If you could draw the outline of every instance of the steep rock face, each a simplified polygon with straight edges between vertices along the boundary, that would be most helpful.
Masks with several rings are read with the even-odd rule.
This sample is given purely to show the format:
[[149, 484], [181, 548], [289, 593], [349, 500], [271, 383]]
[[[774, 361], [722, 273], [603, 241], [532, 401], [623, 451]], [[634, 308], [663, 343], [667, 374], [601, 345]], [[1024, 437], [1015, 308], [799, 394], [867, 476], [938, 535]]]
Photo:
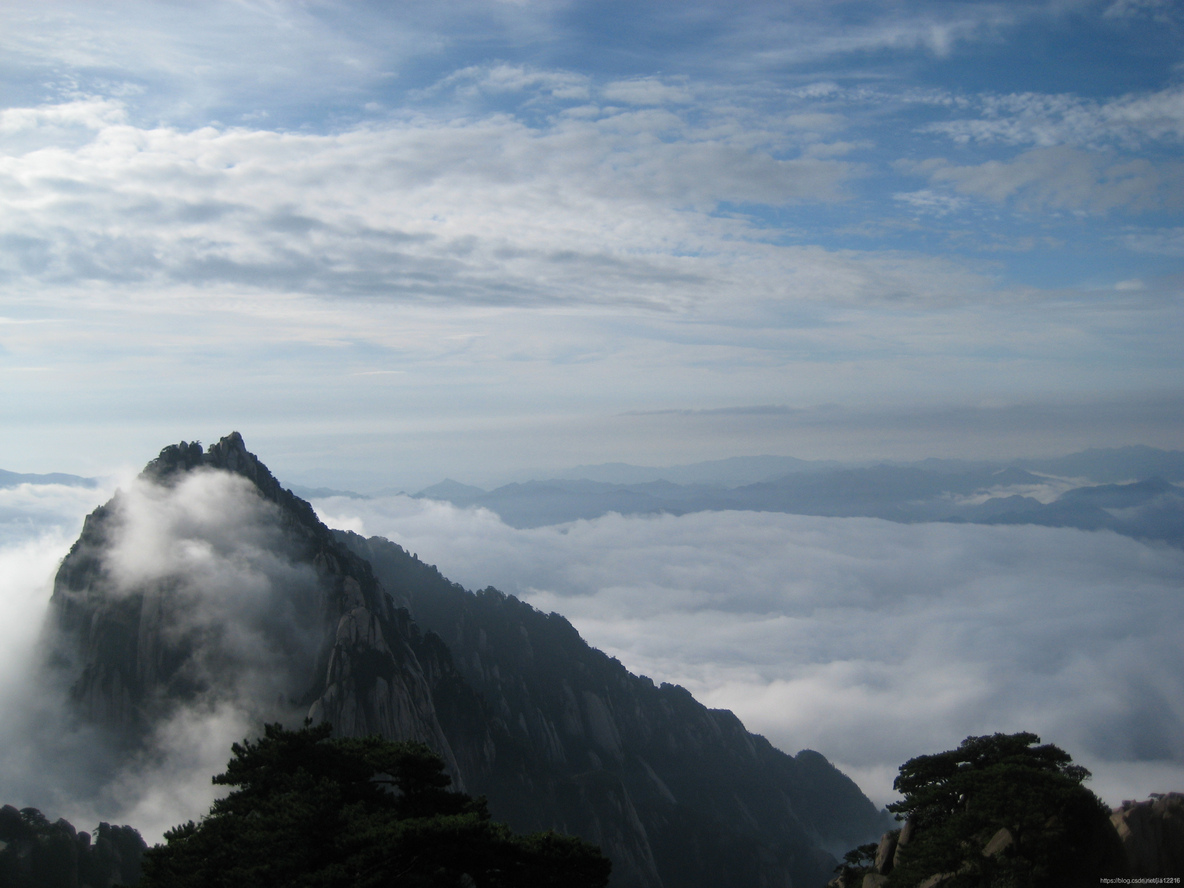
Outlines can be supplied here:
[[746, 730], [731, 712], [706, 709], [682, 689], [630, 674], [620, 663], [589, 647], [563, 617], [544, 614], [494, 589], [470, 594], [388, 541], [329, 531], [306, 503], [284, 489], [235, 433], [207, 449], [188, 442], [165, 448], [133, 486], [93, 513], [57, 575], [51, 609], [59, 671], [68, 677], [79, 712], [137, 744], [177, 707], [231, 701], [263, 720], [328, 719], [339, 734], [423, 740], [442, 754], [461, 789], [489, 796], [492, 814], [520, 830], [556, 829], [592, 840], [614, 861], [614, 888], [810, 886], [824, 884], [835, 862], [825, 849], [843, 849], [883, 830], [882, 816], [847, 778], [814, 751], [788, 756]]
[[1128, 801], [1113, 812], [1111, 820], [1117, 831], [1127, 858], [1130, 876], [1145, 878], [1184, 876], [1184, 793], [1155, 794], [1150, 800], [1140, 802]]
[[[338, 543], [306, 502], [285, 491], [235, 432], [204, 451], [196, 442], [169, 446], [145, 468], [132, 491], [123, 491], [87, 517], [82, 534], [60, 566], [51, 600], [50, 621], [56, 632], [57, 663], [72, 679], [72, 695], [85, 717], [119, 733], [133, 745], [179, 705], [242, 704], [262, 718], [326, 718], [343, 735], [380, 734], [424, 741], [441, 752], [457, 780], [461, 777], [435, 712], [428, 675], [449, 667], [443, 646], [425, 641], [405, 609], [383, 590], [367, 563]], [[175, 561], [129, 571], [127, 563], [160, 555], [141, 551], [150, 546], [175, 552]], [[205, 524], [187, 513], [216, 510]]]
[[473, 791], [488, 795], [493, 812], [520, 829], [561, 828], [599, 843], [612, 859], [622, 884], [680, 886], [823, 885], [835, 863], [822, 849], [855, 845], [884, 830], [886, 819], [848, 778], [813, 750], [789, 756], [747, 731], [731, 712], [704, 708], [684, 689], [630, 674], [619, 662], [588, 646], [561, 615], [547, 615], [493, 589], [471, 594], [389, 541], [338, 531], [338, 536], [371, 564], [384, 585], [404, 595], [417, 621], [444, 639], [462, 676], [480, 693], [490, 713], [489, 736], [478, 750], [465, 743], [463, 727], [443, 720]]

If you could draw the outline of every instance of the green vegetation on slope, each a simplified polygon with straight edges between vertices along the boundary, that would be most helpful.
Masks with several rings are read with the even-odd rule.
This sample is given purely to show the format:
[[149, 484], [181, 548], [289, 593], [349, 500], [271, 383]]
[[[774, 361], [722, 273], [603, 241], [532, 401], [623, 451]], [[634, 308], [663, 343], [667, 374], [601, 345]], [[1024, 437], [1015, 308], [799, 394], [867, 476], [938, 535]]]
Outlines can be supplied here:
[[906, 823], [902, 832], [879, 846], [862, 846], [849, 853], [840, 871], [843, 885], [859, 885], [865, 873], [878, 873], [877, 884], [895, 888], [940, 885], [944, 888], [1053, 888], [1097, 884], [1100, 878], [1124, 874], [1124, 852], [1104, 804], [1082, 784], [1090, 773], [1072, 762], [1068, 753], [1030, 733], [968, 737], [954, 750], [913, 758], [902, 765], [894, 786], [904, 798], [888, 808]]
[[519, 837], [489, 817], [484, 800], [449, 790], [441, 759], [422, 744], [384, 741], [379, 737], [330, 739], [330, 725], [322, 724], [293, 731], [269, 724], [262, 739], [235, 744], [227, 770], [213, 782], [235, 788], [198, 823], [189, 822], [166, 833], [166, 842], [146, 852], [142, 888], [213, 888], [217, 886], [290, 886], [294, 888], [363, 888], [381, 885], [500, 888], [604, 888], [611, 864], [595, 847], [573, 837], [548, 832]]

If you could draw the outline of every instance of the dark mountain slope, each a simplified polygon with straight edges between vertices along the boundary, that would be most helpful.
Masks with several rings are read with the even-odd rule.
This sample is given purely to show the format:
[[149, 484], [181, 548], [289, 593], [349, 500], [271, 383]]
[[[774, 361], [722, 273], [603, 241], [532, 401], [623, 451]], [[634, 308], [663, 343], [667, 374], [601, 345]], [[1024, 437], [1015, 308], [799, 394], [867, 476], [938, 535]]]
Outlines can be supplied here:
[[[635, 812], [654, 851], [658, 872], [665, 885], [758, 885], [767, 869], [781, 870], [802, 885], [820, 861], [815, 847], [840, 848], [847, 837], [869, 834], [882, 822], [874, 807], [851, 782], [815, 751], [789, 756], [747, 731], [731, 712], [705, 709], [682, 688], [631, 675], [619, 662], [588, 646], [561, 615], [546, 615], [491, 588], [472, 595], [387, 540], [337, 532], [353, 551], [367, 559], [384, 584], [405, 594], [417, 621], [446, 640], [458, 669], [495, 712], [495, 759], [468, 772], [474, 790], [489, 795], [494, 809], [521, 830], [563, 824], [598, 841], [599, 822], [588, 822], [590, 800], [599, 819], [604, 809], [582, 788], [572, 797], [572, 779], [608, 788]], [[544, 789], [543, 800], [523, 798], [521, 788], [527, 782]]]
[[78, 713], [133, 748], [152, 743], [152, 731], [179, 710], [232, 705], [256, 718], [296, 723], [306, 715], [331, 722], [339, 734], [379, 733], [389, 738], [422, 740], [441, 752], [464, 790], [488, 795], [493, 815], [519, 829], [569, 831], [599, 844], [614, 861], [614, 887], [820, 886], [835, 863], [826, 850], [850, 847], [883, 831], [881, 816], [853, 783], [815, 752], [786, 755], [745, 730], [734, 714], [703, 708], [683, 689], [632, 675], [618, 662], [586, 645], [568, 622], [490, 589], [473, 595], [388, 541], [329, 531], [306, 503], [288, 492], [233, 434], [204, 451], [196, 443], [168, 446], [130, 489], [93, 512], [58, 574], [51, 606], [56, 669], [68, 679]]
[[[332, 721], [341, 735], [377, 733], [422, 741], [438, 749], [455, 773], [455, 760], [435, 715], [429, 678], [447, 670], [447, 649], [423, 637], [406, 612], [378, 583], [369, 565], [336, 541], [307, 503], [285, 490], [234, 433], [203, 452], [197, 443], [169, 446], [143, 470], [135, 491], [121, 492], [86, 518], [82, 533], [60, 566], [49, 607], [55, 666], [69, 675], [78, 712], [135, 748], [180, 707], [233, 705], [263, 717], [289, 720], [310, 715]], [[125, 561], [170, 557], [169, 547], [210, 554], [201, 560], [181, 558], [147, 574], [127, 572]], [[183, 517], [178, 528], [143, 527], [138, 515], [163, 504], [150, 518]]]

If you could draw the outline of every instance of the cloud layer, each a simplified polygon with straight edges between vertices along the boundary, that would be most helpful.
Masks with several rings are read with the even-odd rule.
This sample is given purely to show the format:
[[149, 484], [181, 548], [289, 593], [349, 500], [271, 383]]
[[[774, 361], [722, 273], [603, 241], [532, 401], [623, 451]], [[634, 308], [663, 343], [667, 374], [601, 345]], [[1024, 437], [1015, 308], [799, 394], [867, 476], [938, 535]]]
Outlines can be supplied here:
[[1184, 606], [1178, 597], [1184, 554], [1107, 534], [1045, 528], [893, 524], [872, 519], [828, 519], [761, 513], [713, 513], [643, 518], [608, 516], [594, 521], [522, 531], [508, 528], [490, 513], [403, 498], [378, 501], [324, 500], [317, 504], [328, 523], [390, 537], [468, 588], [491, 584], [570, 618], [589, 641], [651, 678], [681, 683], [710, 705], [733, 709], [748, 726], [790, 752], [815, 747], [847, 769], [876, 801], [888, 801], [897, 766], [913, 755], [949, 748], [970, 734], [1031, 730], [1062, 746], [1096, 773], [1092, 787], [1111, 802], [1184, 785], [1184, 660], [1175, 641], [1184, 627]]
[[[723, 444], [682, 434], [598, 433], [625, 412], [735, 410], [763, 404], [909, 413], [987, 406], [1134, 403], [1178, 396], [1184, 119], [1178, 74], [1181, 20], [1170, 4], [869, 2], [612, 7], [586, 2], [361, 5], [212, 2], [197, 10], [140, 0], [110, 12], [70, 0], [52, 0], [5, 16], [0, 111], [0, 381], [11, 396], [0, 409], [12, 435], [0, 464], [22, 469], [94, 471], [68, 443], [84, 438], [99, 465], [121, 459], [128, 448], [236, 428], [307, 460], [282, 467], [290, 478], [331, 463], [398, 485], [388, 466], [417, 460], [419, 474], [532, 470], [569, 461], [551, 454], [587, 448], [572, 461], [672, 461], [796, 450], [803, 438], [740, 427]], [[1061, 427], [1059, 450], [1122, 443], [1100, 426], [1087, 434]], [[799, 457], [853, 444], [836, 431]], [[499, 445], [463, 452], [449, 440], [493, 437]], [[1146, 430], [1150, 409], [1125, 437], [1154, 445]], [[447, 449], [451, 465], [426, 465]]]
[[[949, 748], [969, 734], [1030, 729], [1065, 748], [1096, 773], [1092, 785], [1108, 802], [1179, 788], [1184, 779], [1184, 662], [1174, 641], [1184, 629], [1184, 607], [1179, 600], [1184, 554], [1108, 534], [1046, 528], [887, 523], [871, 519], [829, 519], [751, 512], [601, 519], [530, 530], [511, 529], [491, 513], [398, 496], [372, 500], [325, 499], [316, 506], [331, 525], [388, 536], [471, 589], [491, 584], [570, 618], [586, 638], [639, 673], [682, 684], [708, 705], [729, 708], [787, 752], [817, 748], [855, 777], [876, 801], [888, 801], [897, 765], [913, 755]], [[0, 702], [10, 714], [3, 727], [4, 798], [48, 808], [83, 823], [100, 818], [132, 822], [149, 837], [204, 810], [213, 796], [208, 778], [225, 764], [229, 744], [253, 731], [261, 715], [254, 701], [284, 690], [288, 665], [301, 657], [269, 628], [307, 578], [277, 551], [275, 532], [254, 496], [244, 499], [233, 478], [196, 476], [171, 493], [125, 484], [125, 533], [112, 561], [116, 574], [132, 586], [186, 574], [193, 629], [233, 619], [236, 631], [215, 641], [236, 663], [236, 692], [178, 709], [159, 728], [147, 756], [113, 763], [98, 736], [63, 719], [62, 689], [29, 682], [52, 575], [89, 507], [76, 488], [7, 491], [9, 509], [25, 514], [0, 549], [6, 605]]]

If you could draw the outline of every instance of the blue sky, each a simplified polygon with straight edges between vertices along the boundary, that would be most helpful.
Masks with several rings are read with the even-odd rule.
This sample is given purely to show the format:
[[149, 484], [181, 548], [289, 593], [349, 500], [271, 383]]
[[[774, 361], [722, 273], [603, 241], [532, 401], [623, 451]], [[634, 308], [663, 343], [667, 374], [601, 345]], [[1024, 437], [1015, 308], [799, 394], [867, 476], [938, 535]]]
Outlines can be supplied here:
[[524, 1], [456, 3], [0, 3], [0, 413], [5, 429], [0, 468], [91, 473], [142, 461], [169, 440], [214, 439], [235, 427], [285, 481], [370, 487], [428, 484], [446, 475], [479, 483], [610, 459], [659, 465], [755, 453], [848, 458], [1025, 455], [1136, 443], [1176, 448], [1184, 437], [1184, 310], [1184, 14], [1174, 2], [597, 3]]

